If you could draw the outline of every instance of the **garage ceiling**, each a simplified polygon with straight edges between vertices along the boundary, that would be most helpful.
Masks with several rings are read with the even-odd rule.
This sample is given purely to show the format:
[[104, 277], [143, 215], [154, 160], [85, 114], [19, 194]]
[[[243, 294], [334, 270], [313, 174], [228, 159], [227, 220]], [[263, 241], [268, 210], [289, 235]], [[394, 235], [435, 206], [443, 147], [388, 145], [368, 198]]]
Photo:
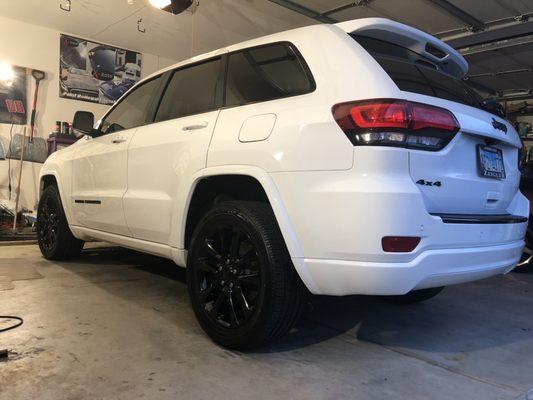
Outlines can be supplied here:
[[[66, 5], [68, 0], [0, 0], [0, 15], [22, 21], [47, 27], [82, 37], [89, 37], [96, 40], [133, 50], [150, 53], [176, 60], [188, 58], [192, 52], [196, 54], [208, 51], [244, 40], [275, 32], [309, 24], [315, 22], [305, 17], [265, 0], [201, 0], [201, 4], [194, 16], [194, 43], [191, 39], [193, 28], [193, 19], [189, 10], [177, 16], [151, 7], [148, 0], [71, 0], [71, 12], [60, 10], [60, 4]], [[138, 32], [137, 25], [141, 18], [141, 27], [146, 33]]]
[[[69, 0], [0, 0], [0, 15], [48, 27], [83, 37], [90, 37], [100, 41], [177, 60], [247, 39], [316, 22], [334, 22], [366, 17], [387, 17], [416, 27], [439, 37], [461, 51], [470, 63], [469, 83], [485, 94], [504, 99], [533, 99], [533, 0], [200, 0], [200, 5], [193, 18], [190, 11], [174, 16], [151, 7], [146, 0], [71, 0], [71, 12], [60, 11], [59, 5]], [[141, 24], [142, 34], [137, 28], [139, 19]]]

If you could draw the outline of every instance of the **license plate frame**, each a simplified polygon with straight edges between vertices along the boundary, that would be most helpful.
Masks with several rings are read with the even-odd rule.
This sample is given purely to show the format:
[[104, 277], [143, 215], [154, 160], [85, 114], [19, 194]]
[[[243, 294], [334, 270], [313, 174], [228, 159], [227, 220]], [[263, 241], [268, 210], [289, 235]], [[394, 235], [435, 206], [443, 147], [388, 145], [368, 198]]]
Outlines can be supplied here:
[[487, 178], [502, 180], [506, 178], [505, 167], [502, 150], [491, 146], [477, 144], [477, 156], [478, 172], [480, 176]]

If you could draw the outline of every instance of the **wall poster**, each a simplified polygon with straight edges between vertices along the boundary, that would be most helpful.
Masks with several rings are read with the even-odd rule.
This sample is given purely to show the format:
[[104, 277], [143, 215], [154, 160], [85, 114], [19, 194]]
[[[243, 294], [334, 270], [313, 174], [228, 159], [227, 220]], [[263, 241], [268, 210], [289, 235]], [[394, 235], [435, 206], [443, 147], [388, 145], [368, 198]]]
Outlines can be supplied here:
[[0, 80], [0, 123], [26, 124], [27, 116], [26, 105], [27, 100], [26, 87], [27, 83], [26, 68], [16, 66], [12, 66], [13, 74], [13, 79], [5, 80]]
[[62, 34], [60, 38], [60, 97], [108, 105], [112, 104], [139, 80], [141, 76], [142, 54]]

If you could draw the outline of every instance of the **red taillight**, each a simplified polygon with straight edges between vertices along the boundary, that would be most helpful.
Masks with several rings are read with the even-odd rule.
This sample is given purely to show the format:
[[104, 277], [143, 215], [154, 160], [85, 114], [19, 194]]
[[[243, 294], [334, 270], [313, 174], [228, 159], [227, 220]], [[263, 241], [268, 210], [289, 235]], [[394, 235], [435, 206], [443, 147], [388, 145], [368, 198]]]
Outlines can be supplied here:
[[372, 103], [359, 105], [350, 107], [350, 114], [353, 120], [358, 127], [367, 129], [384, 128], [400, 128], [407, 129], [409, 125], [409, 113], [406, 105], [402, 102], [397, 102], [395, 103]]
[[387, 99], [339, 104], [333, 107], [333, 115], [339, 125], [347, 135], [354, 145], [384, 145], [433, 150], [440, 150], [449, 143], [459, 129], [459, 125], [454, 115], [448, 110], [428, 105], [400, 100], [391, 100]]
[[417, 247], [421, 240], [421, 237], [406, 237], [392, 236], [382, 237], [382, 247], [385, 252], [411, 252]]
[[413, 103], [411, 108], [412, 112], [412, 124], [410, 128], [413, 130], [432, 129], [436, 129], [455, 133], [459, 129], [458, 123], [454, 116], [450, 111], [443, 109], [420, 104]]

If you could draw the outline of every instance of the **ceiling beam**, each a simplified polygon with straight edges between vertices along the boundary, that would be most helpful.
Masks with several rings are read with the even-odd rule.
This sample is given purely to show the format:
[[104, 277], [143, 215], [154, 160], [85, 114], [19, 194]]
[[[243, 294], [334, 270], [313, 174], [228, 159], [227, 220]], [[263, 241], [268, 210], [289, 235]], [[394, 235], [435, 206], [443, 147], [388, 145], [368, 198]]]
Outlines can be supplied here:
[[515, 21], [498, 26], [492, 27], [481, 32], [466, 34], [447, 38], [442, 36], [441, 39], [451, 46], [457, 49], [462, 49], [466, 48], [504, 40], [531, 35], [533, 31], [533, 20], [515, 20]]
[[321, 15], [326, 16], [351, 8], [356, 7], [366, 6], [371, 2], [375, 0], [358, 0], [356, 1], [352, 1], [349, 3], [329, 10], [322, 13], [321, 14]]
[[495, 42], [491, 42], [459, 49], [459, 52], [464, 56], [482, 53], [489, 51], [504, 49], [517, 46], [524, 45], [533, 44], [533, 35], [528, 35], [526, 36], [518, 37], [507, 39], [500, 40]]
[[287, 9], [316, 20], [322, 23], [337, 23], [338, 21], [326, 15], [324, 15], [316, 11], [299, 4], [293, 1], [289, 0], [267, 0]]
[[429, 2], [440, 7], [453, 16], [462, 21], [471, 27], [471, 30], [475, 32], [485, 30], [485, 24], [481, 21], [472, 15], [463, 10], [447, 0], [429, 0]]
[[469, 78], [490, 77], [492, 77], [508, 75], [524, 73], [529, 73], [533, 72], [533, 68], [522, 68], [524, 69], [507, 70], [491, 72], [475, 74], [469, 75]]

